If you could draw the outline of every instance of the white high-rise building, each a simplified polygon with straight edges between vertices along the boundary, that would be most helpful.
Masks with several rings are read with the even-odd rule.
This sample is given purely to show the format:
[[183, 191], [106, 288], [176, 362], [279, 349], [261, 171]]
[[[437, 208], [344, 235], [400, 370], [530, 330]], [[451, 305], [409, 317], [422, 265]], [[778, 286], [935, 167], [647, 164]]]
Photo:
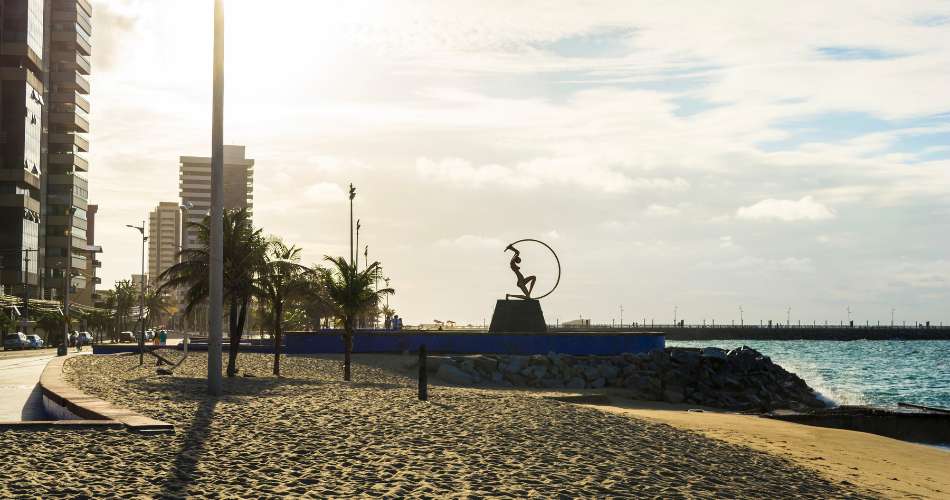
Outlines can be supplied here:
[[[189, 222], [200, 223], [209, 212], [211, 201], [211, 157], [181, 156], [180, 161], [180, 194], [183, 206], [191, 207], [185, 210], [185, 228], [182, 240], [183, 248], [193, 248], [197, 243], [197, 234], [195, 230], [187, 227]], [[247, 208], [249, 212], [253, 212], [253, 174], [254, 160], [245, 158], [245, 146], [224, 145], [224, 196], [223, 205], [225, 210], [232, 209]]]
[[181, 217], [179, 204], [175, 202], [160, 202], [158, 206], [150, 213], [148, 233], [148, 266], [149, 276], [154, 286], [162, 272], [177, 263], [177, 254], [179, 249], [181, 233]]

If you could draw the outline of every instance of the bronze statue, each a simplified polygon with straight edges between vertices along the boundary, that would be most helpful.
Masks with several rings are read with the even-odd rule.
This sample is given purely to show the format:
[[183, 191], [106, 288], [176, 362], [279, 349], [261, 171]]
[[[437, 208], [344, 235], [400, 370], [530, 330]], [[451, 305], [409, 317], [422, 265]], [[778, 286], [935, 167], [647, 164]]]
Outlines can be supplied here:
[[519, 264], [521, 263], [520, 252], [514, 246], [510, 245], [504, 251], [512, 250], [514, 254], [510, 262], [510, 266], [517, 278], [517, 285], [522, 291], [524, 295], [518, 295], [506, 294], [506, 299], [512, 297], [525, 299], [529, 299], [536, 282], [536, 277], [534, 276], [525, 277], [520, 270]]
[[[523, 239], [512, 243], [507, 246], [504, 251], [512, 250], [513, 254], [510, 263], [510, 267], [515, 274], [517, 279], [517, 286], [524, 293], [520, 294], [506, 294], [506, 300], [510, 298], [516, 298], [528, 300], [538, 300], [551, 294], [557, 287], [559, 283], [561, 272], [560, 262], [557, 255], [551, 247], [545, 243], [534, 239]], [[531, 297], [536, 281], [536, 276], [529, 276], [525, 277], [521, 271], [520, 265], [522, 261], [520, 255], [520, 251], [515, 247], [519, 243], [528, 241], [535, 242], [547, 248], [552, 254], [557, 264], [557, 278], [555, 283], [551, 290], [544, 294], [538, 297]]]

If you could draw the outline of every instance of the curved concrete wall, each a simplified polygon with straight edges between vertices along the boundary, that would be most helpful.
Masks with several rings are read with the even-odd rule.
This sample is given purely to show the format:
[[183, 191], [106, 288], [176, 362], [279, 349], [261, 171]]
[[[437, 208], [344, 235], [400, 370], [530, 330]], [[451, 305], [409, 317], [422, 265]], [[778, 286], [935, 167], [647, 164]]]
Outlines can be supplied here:
[[[614, 355], [624, 353], [639, 353], [665, 349], [665, 336], [656, 334], [630, 333], [600, 334], [596, 333], [519, 334], [509, 333], [458, 333], [450, 332], [430, 333], [413, 332], [409, 333], [358, 333], [354, 335], [353, 353], [399, 353], [405, 351], [417, 351], [421, 345], [425, 345], [429, 353], [480, 354], [502, 354], [525, 355], [554, 353], [577, 355]], [[343, 353], [342, 335], [336, 333], [294, 333], [285, 336], [285, 354]]]

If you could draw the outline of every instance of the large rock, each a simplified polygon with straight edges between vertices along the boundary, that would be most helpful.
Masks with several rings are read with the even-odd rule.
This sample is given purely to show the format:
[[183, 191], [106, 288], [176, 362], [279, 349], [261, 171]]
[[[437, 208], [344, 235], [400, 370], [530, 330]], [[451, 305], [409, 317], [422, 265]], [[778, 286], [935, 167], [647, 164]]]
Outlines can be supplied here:
[[436, 376], [442, 380], [449, 383], [459, 385], [469, 385], [474, 382], [474, 378], [470, 375], [454, 365], [449, 363], [441, 363], [437, 372]]
[[702, 349], [701, 356], [707, 359], [715, 359], [723, 361], [727, 359], [727, 351], [723, 349], [714, 347], [707, 347]]

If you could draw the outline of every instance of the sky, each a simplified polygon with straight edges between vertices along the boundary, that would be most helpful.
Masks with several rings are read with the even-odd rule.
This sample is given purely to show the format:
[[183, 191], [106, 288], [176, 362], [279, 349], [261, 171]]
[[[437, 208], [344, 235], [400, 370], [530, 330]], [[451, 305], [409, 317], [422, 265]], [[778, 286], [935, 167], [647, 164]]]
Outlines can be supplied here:
[[[603, 323], [637, 321], [738, 322], [742, 307], [744, 321], [841, 322], [850, 317], [859, 323], [927, 321], [950, 323], [950, 26], [950, 2], [870, 2], [398, 1], [226, 0], [225, 144], [243, 144], [255, 161], [255, 225], [303, 248], [306, 264], [349, 252], [347, 185], [357, 186], [355, 209], [371, 260], [380, 260], [396, 291], [390, 302], [408, 324], [444, 320], [477, 324], [490, 320], [495, 301], [517, 291], [504, 247], [521, 238], [543, 239], [557, 251], [562, 268], [559, 287], [541, 303], [549, 323], [585, 317]], [[103, 287], [139, 271], [140, 239], [126, 224], [141, 222], [159, 201], [178, 201], [178, 156], [210, 154], [212, 1], [94, 0], [90, 200], [100, 205], [95, 237], [103, 249]], [[540, 247], [524, 244], [523, 271], [537, 276], [539, 292], [552, 287], [557, 268]]]

